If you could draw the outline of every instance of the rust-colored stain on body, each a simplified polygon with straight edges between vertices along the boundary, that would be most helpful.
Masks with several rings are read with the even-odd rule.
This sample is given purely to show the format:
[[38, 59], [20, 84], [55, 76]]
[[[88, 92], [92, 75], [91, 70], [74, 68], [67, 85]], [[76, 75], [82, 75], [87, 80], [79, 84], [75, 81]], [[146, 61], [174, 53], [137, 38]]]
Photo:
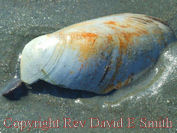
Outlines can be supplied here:
[[126, 54], [126, 53], [128, 46], [133, 44], [133, 39], [140, 36], [147, 34], [148, 34], [148, 32], [144, 30], [136, 30], [136, 32], [129, 32], [121, 31], [121, 32], [117, 34], [119, 41], [119, 49], [120, 53], [122, 53]]
[[82, 31], [84, 32], [72, 32], [70, 33], [60, 32], [59, 35], [61, 39], [60, 43], [62, 44], [60, 45], [66, 45], [70, 47], [75, 50], [79, 50], [79, 54], [80, 54], [79, 58], [81, 62], [85, 61], [91, 57], [91, 56], [95, 55], [97, 51], [96, 52], [96, 47], [95, 42], [96, 44], [96, 40], [99, 36], [95, 33], [87, 32]]
[[97, 34], [93, 33], [82, 33], [77, 36], [81, 36], [81, 41], [82, 41], [80, 45], [80, 59], [81, 61], [86, 60], [93, 55], [96, 54], [97, 50], [96, 52], [95, 42], [98, 36]]
[[62, 31], [57, 33], [56, 32], [55, 36], [59, 36], [60, 38], [60, 43], [59, 41], [58, 46], [62, 45], [64, 46], [68, 46], [75, 50], [79, 50], [80, 57], [79, 57], [82, 62], [86, 60], [96, 53], [95, 43], [97, 38], [98, 38], [98, 35], [94, 33], [88, 32], [72, 32], [68, 33], [64, 31]]
[[83, 33], [79, 34], [79, 35], [85, 38], [89, 38], [90, 39], [94, 37], [94, 38], [98, 36], [97, 34], [93, 33]]
[[121, 55], [117, 58], [116, 63], [116, 68], [111, 80], [113, 83], [118, 73], [121, 66], [123, 62], [122, 61], [122, 55]]
[[[149, 20], [145, 21], [143, 18], [143, 20], [139, 19], [131, 18], [131, 21], [128, 19], [123, 20], [123, 22], [115, 21], [111, 20], [102, 22], [105, 26], [111, 28], [112, 32], [112, 33], [107, 34], [106, 31], [103, 33], [94, 33], [91, 31], [85, 31], [85, 30], [81, 28], [81, 30], [70, 32], [68, 33], [64, 30], [59, 33], [60, 37], [62, 35], [63, 42], [67, 44], [73, 48], [73, 49], [78, 50], [80, 55], [79, 58], [81, 62], [88, 60], [89, 58], [97, 55], [99, 51], [103, 51], [107, 49], [104, 49], [110, 45], [110, 47], [114, 47], [114, 45], [118, 45], [120, 54], [126, 54], [129, 45], [133, 45], [134, 44], [134, 40], [135, 38], [137, 43], [138, 41], [139, 37], [145, 35], [149, 33], [145, 23], [153, 23]], [[67, 37], [70, 37], [69, 42], [67, 38]], [[75, 24], [76, 28], [77, 30], [77, 24], [76, 26]], [[104, 41], [100, 41], [101, 39]], [[98, 38], [99, 41], [97, 41]], [[107, 41], [104, 40], [107, 39]], [[78, 24], [81, 25], [83, 24]]]
[[[119, 22], [113, 21], [108, 21], [104, 22], [104, 24], [113, 30], [114, 30], [116, 36], [118, 37], [119, 43], [116, 44], [119, 44], [119, 49], [120, 53], [124, 53], [126, 54], [127, 49], [129, 45], [133, 44], [133, 40], [134, 38], [148, 34], [148, 32], [146, 28], [141, 26], [142, 27], [139, 27], [138, 22], [136, 25], [132, 25], [136, 23], [131, 24], [128, 20], [125, 20], [124, 24]], [[137, 21], [140, 23], [144, 22], [145, 20], [138, 19]], [[151, 21], [145, 21], [148, 23], [153, 22]], [[125, 30], [125, 28], [129, 28], [129, 30]]]
[[80, 71], [83, 69], [84, 65], [82, 64], [81, 63]]
[[103, 93], [107, 93], [115, 89], [118, 89], [122, 87], [123, 86], [121, 81], [119, 82], [115, 85], [110, 86], [105, 89]]
[[[128, 46], [132, 45], [137, 42], [137, 45], [139, 41], [139, 37], [150, 34], [149, 33], [148, 30], [147, 25], [151, 25], [153, 22], [153, 21], [147, 18], [148, 19], [142, 18], [130, 18], [126, 20], [125, 21], [125, 22], [120, 24], [119, 22], [113, 21], [108, 21], [104, 22], [105, 25], [113, 30], [115, 34], [113, 36], [118, 38], [118, 41], [120, 42], [115, 43], [115, 45], [119, 45], [119, 48], [120, 56], [117, 60], [116, 70], [115, 71], [110, 81], [110, 85], [104, 90], [104, 93], [108, 92], [114, 89], [118, 89], [122, 87], [123, 86], [127, 86], [132, 80], [132, 75], [131, 75], [124, 81], [123, 82], [119, 81], [116, 85], [114, 84], [113, 84], [115, 80], [116, 75], [120, 74], [119, 73], [119, 68], [121, 67], [122, 63], [122, 54], [127, 54], [127, 52]], [[157, 31], [160, 32], [160, 31], [161, 30]], [[156, 33], [159, 34], [161, 33]], [[156, 30], [158, 30], [157, 28]], [[153, 31], [155, 31], [154, 29]], [[126, 29], [127, 28], [129, 29]]]
[[111, 91], [115, 89], [119, 89], [123, 86], [127, 86], [132, 80], [132, 78], [133, 80], [132, 75], [128, 76], [128, 78], [124, 81], [122, 82], [120, 81], [115, 85], [108, 86], [104, 91], [103, 93], [106, 93]]
[[[114, 21], [107, 21], [105, 22], [104, 23], [104, 24], [109, 25], [112, 29], [116, 29], [116, 27], [123, 28], [129, 28], [130, 26], [130, 24], [124, 23], [125, 24]], [[111, 27], [111, 25], [112, 25], [112, 26]], [[114, 26], [115, 26], [115, 27], [114, 28]]]
[[110, 43], [114, 40], [113, 39], [112, 35], [108, 35], [107, 37], [108, 41], [108, 43]]
[[117, 22], [113, 21], [108, 21], [103, 23], [106, 24], [117, 25]]
[[108, 87], [105, 89], [104, 89], [103, 93], [107, 93], [115, 89], [118, 89], [122, 87], [122, 82], [120, 82], [116, 85], [113, 85]]

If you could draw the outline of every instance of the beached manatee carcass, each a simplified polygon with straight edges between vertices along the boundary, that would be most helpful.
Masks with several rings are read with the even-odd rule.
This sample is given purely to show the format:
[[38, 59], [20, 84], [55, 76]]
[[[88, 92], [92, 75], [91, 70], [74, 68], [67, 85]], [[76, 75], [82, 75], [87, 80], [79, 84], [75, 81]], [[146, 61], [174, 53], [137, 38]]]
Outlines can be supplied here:
[[[84, 90], [97, 93], [106, 93], [114, 89], [117, 89], [126, 85], [129, 84], [136, 74], [140, 73], [148, 67], [156, 62], [161, 51], [170, 43], [176, 41], [176, 38], [172, 30], [163, 22], [156, 18], [140, 14], [123, 13], [125, 14], [117, 14], [103, 17], [83, 22], [69, 26], [53, 33], [40, 36], [34, 39], [27, 44], [22, 52], [20, 67], [20, 80], [15, 81], [21, 81], [27, 84], [32, 84], [39, 80], [43, 80], [54, 85], [57, 85], [65, 88], [69, 88], [75, 90]], [[13, 82], [18, 86], [17, 83]]]

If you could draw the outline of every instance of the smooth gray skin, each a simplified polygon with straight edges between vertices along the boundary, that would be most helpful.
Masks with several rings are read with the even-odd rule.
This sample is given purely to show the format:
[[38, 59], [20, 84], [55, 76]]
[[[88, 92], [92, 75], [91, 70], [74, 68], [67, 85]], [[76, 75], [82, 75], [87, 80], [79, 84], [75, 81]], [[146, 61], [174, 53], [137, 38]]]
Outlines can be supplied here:
[[[51, 93], [46, 93], [45, 89], [41, 91], [33, 93], [30, 91], [27, 96], [20, 97], [20, 100], [12, 101], [0, 96], [0, 122], [1, 132], [17, 132], [21, 129], [11, 128], [8, 129], [3, 126], [4, 119], [11, 117], [15, 120], [47, 120], [49, 116], [54, 120], [59, 118], [61, 121], [59, 129], [49, 129], [48, 132], [75, 132], [79, 133], [87, 130], [87, 132], [129, 132], [133, 133], [142, 132], [158, 132], [163, 133], [170, 132], [175, 133], [177, 120], [176, 121], [177, 95], [176, 91], [177, 85], [177, 63], [174, 61], [177, 60], [177, 43], [173, 43], [163, 52], [156, 65], [134, 83], [128, 87], [117, 91], [110, 95], [104, 96], [95, 96], [87, 98], [80, 98], [76, 99], [72, 98], [68, 98], [71, 94], [81, 97], [93, 96], [90, 94], [70, 93], [70, 95], [66, 92], [62, 96], [63, 91], [58, 91], [52, 86], [44, 86], [43, 88], [53, 89]], [[27, 42], [40, 35], [55, 31], [69, 25], [85, 20], [116, 13], [127, 12], [140, 13], [158, 17], [167, 22], [177, 35], [177, 21], [176, 10], [177, 0], [150, 0], [146, 1], [142, 0], [74, 0], [57, 0], [52, 2], [45, 0], [32, 1], [0, 0], [0, 89], [7, 83], [7, 80], [12, 78], [16, 72], [15, 66], [16, 66], [18, 56]], [[145, 116], [148, 120], [156, 120], [168, 117], [173, 123], [174, 128], [166, 129], [140, 129], [138, 125], [138, 119]], [[125, 124], [123, 128], [118, 129], [98, 128], [93, 129], [89, 128], [89, 117], [98, 117], [102, 120], [117, 120], [122, 116]], [[73, 120], [87, 120], [86, 123], [85, 128], [78, 127], [76, 130], [63, 128], [63, 117], [69, 117]], [[127, 124], [126, 119], [129, 117], [136, 117], [136, 128], [132, 129], [126, 128]], [[30, 132], [42, 132], [41, 129], [32, 128]], [[28, 130], [24, 128], [25, 132]]]

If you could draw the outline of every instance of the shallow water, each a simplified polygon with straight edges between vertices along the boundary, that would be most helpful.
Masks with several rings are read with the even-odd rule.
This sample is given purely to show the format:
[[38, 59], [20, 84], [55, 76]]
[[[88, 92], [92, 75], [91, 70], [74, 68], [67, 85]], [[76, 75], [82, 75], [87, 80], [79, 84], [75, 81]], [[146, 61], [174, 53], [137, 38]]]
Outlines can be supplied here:
[[[177, 43], [173, 43], [166, 48], [162, 53], [156, 65], [146, 70], [138, 79], [128, 86], [113, 92], [107, 95], [94, 95], [96, 94], [77, 91], [72, 91], [63, 89], [59, 90], [54, 86], [41, 82], [34, 85], [32, 90], [17, 90], [8, 98], [0, 96], [0, 132], [20, 132], [20, 128], [6, 128], [3, 123], [6, 118], [11, 118], [18, 121], [33, 120], [41, 121], [48, 120], [49, 116], [53, 120], [60, 119], [59, 128], [48, 129], [48, 132], [82, 132], [86, 130], [89, 132], [132, 132], [159, 132], [163, 133], [170, 132], [172, 133], [177, 132], [177, 112], [177, 48]], [[162, 20], [167, 21], [170, 26], [177, 35], [177, 28], [176, 24], [177, 20], [176, 11], [177, 1], [175, 0], [155, 0], [157, 1], [151, 0], [146, 1], [142, 0], [88, 0], [66, 0], [50, 1], [45, 0], [33, 1], [33, 0], [25, 2], [21, 0], [17, 1], [9, 0], [4, 1], [0, 0], [0, 88], [2, 89], [8, 81], [16, 72], [16, 65], [19, 54], [27, 42], [36, 37], [43, 34], [55, 31], [71, 24], [85, 20], [98, 17], [116, 13], [127, 12], [141, 13], [161, 18]], [[147, 120], [161, 120], [167, 118], [173, 123], [173, 127], [167, 129], [163, 128], [151, 129], [153, 128], [142, 129], [139, 125], [139, 118], [147, 118]], [[90, 128], [90, 118], [92, 117], [99, 118], [101, 120], [117, 120], [123, 119], [123, 128], [109, 128], [108, 126], [105, 128]], [[63, 118], [71, 118], [71, 120], [87, 120], [83, 129], [80, 125], [78, 128], [63, 128], [64, 122]], [[134, 117], [135, 119], [135, 128], [127, 128], [127, 118]], [[40, 129], [31, 127], [30, 132], [44, 132]], [[8, 121], [7, 125], [10, 125], [10, 120], [6, 120]], [[26, 132], [28, 127], [23, 130]], [[94, 120], [94, 124], [96, 125], [96, 120]]]

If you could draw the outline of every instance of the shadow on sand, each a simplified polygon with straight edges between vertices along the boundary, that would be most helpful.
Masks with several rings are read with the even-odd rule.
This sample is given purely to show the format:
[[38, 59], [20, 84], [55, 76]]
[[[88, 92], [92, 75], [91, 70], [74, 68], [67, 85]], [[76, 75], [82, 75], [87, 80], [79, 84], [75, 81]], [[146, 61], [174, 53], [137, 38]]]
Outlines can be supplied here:
[[97, 94], [90, 92], [86, 91], [74, 90], [63, 88], [61, 88], [57, 86], [52, 85], [43, 81], [39, 81], [29, 86], [32, 88], [30, 89], [25, 86], [22, 86], [12, 91], [5, 95], [6, 98], [10, 100], [20, 100], [21, 97], [27, 96], [29, 92], [39, 95], [37, 94], [49, 94], [58, 97], [74, 99], [81, 98], [89, 98], [97, 96], [106, 96], [112, 94], [114, 91], [111, 92], [106, 94]]

